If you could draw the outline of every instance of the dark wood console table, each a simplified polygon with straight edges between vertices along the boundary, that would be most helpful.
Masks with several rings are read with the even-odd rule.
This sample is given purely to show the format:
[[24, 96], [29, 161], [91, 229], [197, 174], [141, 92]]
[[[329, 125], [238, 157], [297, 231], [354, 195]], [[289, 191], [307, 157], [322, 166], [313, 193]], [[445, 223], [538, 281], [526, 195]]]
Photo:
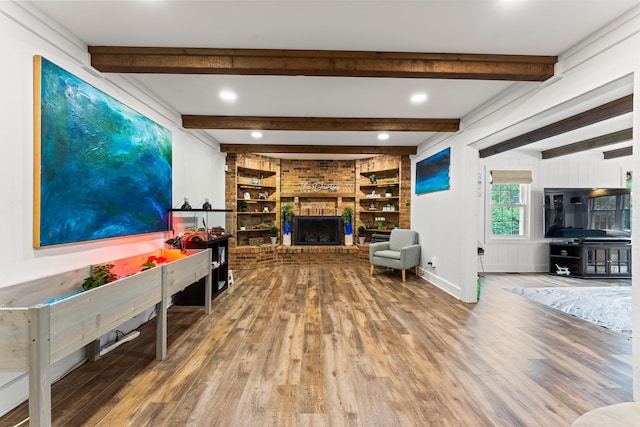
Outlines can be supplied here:
[[631, 243], [629, 239], [585, 239], [575, 242], [569, 241], [551, 242], [549, 250], [549, 274], [557, 274], [558, 267], [567, 267], [570, 276], [586, 278], [592, 277], [596, 278], [631, 278]]

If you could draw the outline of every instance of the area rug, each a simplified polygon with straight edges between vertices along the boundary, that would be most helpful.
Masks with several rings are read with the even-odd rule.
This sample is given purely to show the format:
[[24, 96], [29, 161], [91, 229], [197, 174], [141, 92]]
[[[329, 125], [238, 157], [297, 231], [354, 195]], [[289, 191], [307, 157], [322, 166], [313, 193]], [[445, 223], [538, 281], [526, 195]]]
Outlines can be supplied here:
[[612, 286], [610, 287], [554, 287], [532, 288], [503, 288], [507, 290], [537, 302], [623, 334], [628, 336], [632, 336], [632, 286]]

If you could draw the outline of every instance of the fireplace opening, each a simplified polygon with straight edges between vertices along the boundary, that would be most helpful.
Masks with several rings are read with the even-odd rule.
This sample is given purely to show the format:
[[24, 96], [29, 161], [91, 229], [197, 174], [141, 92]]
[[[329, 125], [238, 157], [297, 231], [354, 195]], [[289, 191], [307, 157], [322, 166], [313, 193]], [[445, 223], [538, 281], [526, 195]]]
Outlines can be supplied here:
[[295, 245], [342, 245], [342, 216], [294, 216], [294, 228], [293, 232]]

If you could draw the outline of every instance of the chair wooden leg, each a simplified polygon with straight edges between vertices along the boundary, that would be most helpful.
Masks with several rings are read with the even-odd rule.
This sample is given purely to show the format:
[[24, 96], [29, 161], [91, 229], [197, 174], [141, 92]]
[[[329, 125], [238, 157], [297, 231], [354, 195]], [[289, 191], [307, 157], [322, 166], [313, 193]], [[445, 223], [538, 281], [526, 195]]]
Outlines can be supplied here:
[[373, 275], [374, 270], [374, 266], [372, 263], [370, 266], [370, 275]]
[[405, 282], [406, 280], [406, 270], [403, 269], [402, 272], [402, 281]]

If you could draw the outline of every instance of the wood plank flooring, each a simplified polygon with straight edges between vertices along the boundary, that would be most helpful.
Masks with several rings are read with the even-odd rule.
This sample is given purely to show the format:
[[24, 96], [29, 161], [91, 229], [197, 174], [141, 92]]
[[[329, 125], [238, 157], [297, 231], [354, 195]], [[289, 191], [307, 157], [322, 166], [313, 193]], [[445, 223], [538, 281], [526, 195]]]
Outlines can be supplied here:
[[[618, 281], [599, 282], [542, 275], [501, 274], [484, 277], [479, 304], [464, 304], [410, 273], [404, 285], [398, 272], [377, 271], [371, 279], [366, 265], [290, 267], [234, 272], [236, 283], [213, 302], [213, 314], [206, 318], [201, 307], [171, 307], [169, 314], [168, 358], [162, 362], [154, 361], [155, 320], [141, 327], [141, 337], [116, 349], [97, 362], [85, 364], [52, 386], [54, 426], [514, 426], [567, 426], [581, 414], [596, 407], [632, 400], [631, 340], [626, 337], [504, 291], [503, 287], [616, 285]], [[15, 426], [29, 415], [25, 403], [0, 419], [0, 426]]]

